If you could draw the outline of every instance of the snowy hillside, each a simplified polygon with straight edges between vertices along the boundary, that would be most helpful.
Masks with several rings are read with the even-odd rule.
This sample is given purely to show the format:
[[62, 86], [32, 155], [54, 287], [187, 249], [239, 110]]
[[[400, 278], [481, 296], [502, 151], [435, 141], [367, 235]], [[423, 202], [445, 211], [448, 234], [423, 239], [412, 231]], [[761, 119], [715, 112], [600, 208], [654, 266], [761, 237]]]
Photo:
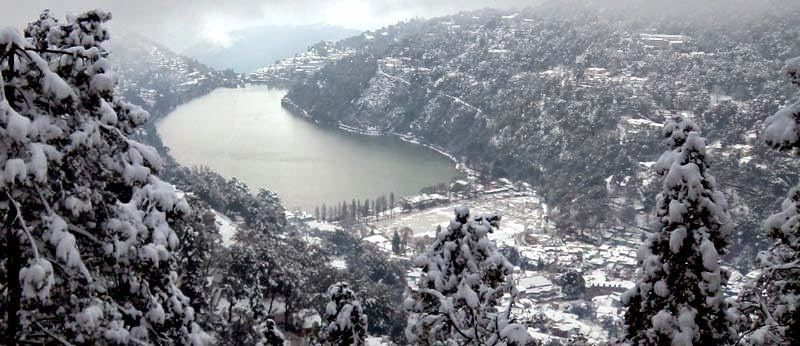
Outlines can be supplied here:
[[[570, 12], [542, 9], [520, 11], [480, 11], [393, 25], [336, 43], [336, 47], [353, 51], [346, 57], [326, 65], [307, 80], [291, 89], [284, 104], [326, 125], [406, 135], [445, 150], [470, 167], [488, 175], [527, 180], [542, 192], [558, 228], [565, 231], [631, 225], [646, 226], [656, 187], [648, 162], [656, 160], [661, 145], [653, 139], [666, 119], [677, 113], [694, 120], [704, 128], [717, 160], [713, 163], [734, 205], [741, 235], [733, 253], [753, 252], [757, 236], [755, 230], [793, 180], [784, 178], [798, 164], [778, 158], [759, 143], [756, 132], [762, 119], [776, 111], [793, 90], [780, 81], [779, 65], [798, 50], [779, 36], [797, 18], [785, 15], [765, 26], [760, 20], [744, 18], [741, 26], [714, 32], [696, 18], [676, 25], [667, 21], [642, 22], [617, 15], [600, 16], [590, 7]], [[766, 169], [773, 160], [787, 166], [782, 170]]]

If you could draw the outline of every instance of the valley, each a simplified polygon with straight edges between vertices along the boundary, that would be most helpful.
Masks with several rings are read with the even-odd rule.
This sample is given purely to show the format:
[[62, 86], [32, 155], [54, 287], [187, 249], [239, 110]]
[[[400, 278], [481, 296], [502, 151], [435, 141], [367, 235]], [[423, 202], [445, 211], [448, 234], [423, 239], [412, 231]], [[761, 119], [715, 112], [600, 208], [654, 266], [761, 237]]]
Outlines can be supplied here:
[[[22, 27], [0, 29], [0, 215], [5, 220], [0, 231], [0, 339], [10, 345], [89, 344], [152, 345], [370, 345], [610, 346], [629, 345], [800, 345], [800, 192], [796, 185], [800, 150], [800, 5], [780, 0], [725, 0], [656, 2], [645, 0], [554, 0], [481, 9], [463, 1], [442, 7], [398, 8], [377, 2], [261, 5], [246, 0], [241, 3], [176, 5], [163, 2], [164, 13], [141, 13], [109, 1], [116, 14], [98, 8], [74, 15], [45, 11]], [[350, 17], [385, 9], [391, 20], [367, 29], [350, 29]], [[320, 22], [310, 22], [311, 11], [327, 8]], [[29, 16], [13, 6], [14, 17]]]
[[[246, 77], [252, 82], [287, 88], [288, 94], [279, 101], [285, 109], [322, 131], [349, 132], [358, 137], [390, 136], [428, 146], [460, 162], [462, 180], [441, 180], [453, 183], [435, 192], [419, 193], [419, 186], [399, 193], [397, 207], [360, 216], [311, 216], [312, 205], [297, 206], [279, 190], [287, 183], [274, 184], [287, 208], [288, 223], [303, 231], [305, 242], [325, 245], [328, 233], [345, 232], [401, 263], [422, 255], [435, 239], [437, 230], [449, 226], [455, 206], [467, 206], [475, 213], [499, 212], [503, 217], [499, 228], [488, 236], [513, 263], [522, 296], [513, 314], [520, 319], [535, 321], [530, 332], [543, 343], [569, 343], [573, 334], [584, 336], [590, 345], [605, 342], [619, 335], [625, 318], [621, 294], [634, 285], [637, 251], [646, 237], [652, 201], [644, 191], [653, 191], [658, 181], [651, 170], [659, 150], [653, 138], [674, 113], [705, 124], [716, 124], [732, 114], [737, 117], [764, 106], [731, 87], [720, 87], [727, 77], [682, 75], [697, 82], [709, 77], [700, 91], [679, 84], [665, 97], [654, 92], [670, 85], [667, 76], [657, 74], [670, 58], [673, 64], [725, 64], [721, 57], [701, 51], [704, 44], [690, 36], [635, 32], [620, 37], [602, 22], [593, 24], [610, 30], [599, 35], [608, 42], [625, 41], [616, 52], [597, 49], [589, 62], [546, 56], [559, 38], [511, 38], [503, 36], [507, 31], [532, 33], [540, 27], [537, 13], [487, 13], [446, 17], [428, 23], [390, 27], [334, 43], [321, 43], [296, 56], [265, 67]], [[712, 126], [710, 151], [721, 159], [721, 176], [737, 180], [736, 172], [745, 172], [749, 178], [768, 167], [753, 154], [764, 154], [756, 146], [753, 131], [746, 129], [756, 120], [750, 118], [730, 128]], [[751, 264], [743, 255], [761, 247], [744, 228], [727, 267], [733, 274], [725, 295], [733, 299], [745, 283]], [[430, 52], [421, 60], [413, 50], [432, 45], [440, 34], [465, 45], [450, 47], [460, 54], [437, 51], [442, 60], [436, 64]], [[565, 272], [579, 272], [585, 292], [578, 299], [570, 294], [570, 284], [562, 282]], [[332, 256], [328, 265], [346, 273], [354, 265], [344, 256]], [[736, 209], [739, 219], [758, 220], [759, 209], [741, 206]], [[740, 206], [747, 200], [738, 183], [725, 187]], [[540, 52], [546, 55], [523, 67], [512, 62]], [[411, 288], [419, 277], [419, 270], [406, 268], [405, 275]], [[223, 215], [216, 220], [226, 229], [238, 223]], [[455, 131], [464, 131], [473, 137], [467, 142], [450, 136]], [[475, 69], [474, 61], [493, 64], [491, 71]], [[611, 147], [621, 145], [620, 152], [607, 152], [597, 139]], [[392, 242], [396, 233], [403, 239], [400, 252]], [[350, 197], [326, 200], [337, 204], [343, 199], [349, 207]], [[252, 186], [271, 188], [269, 183], [247, 183]], [[530, 101], [523, 104], [505, 104], [523, 99]], [[609, 110], [590, 108], [603, 103]], [[575, 181], [563, 174], [579, 174]], [[574, 59], [589, 59], [586, 52]], [[593, 139], [581, 144], [582, 135]], [[743, 78], [756, 78], [743, 71]], [[508, 79], [495, 78], [497, 72]]]

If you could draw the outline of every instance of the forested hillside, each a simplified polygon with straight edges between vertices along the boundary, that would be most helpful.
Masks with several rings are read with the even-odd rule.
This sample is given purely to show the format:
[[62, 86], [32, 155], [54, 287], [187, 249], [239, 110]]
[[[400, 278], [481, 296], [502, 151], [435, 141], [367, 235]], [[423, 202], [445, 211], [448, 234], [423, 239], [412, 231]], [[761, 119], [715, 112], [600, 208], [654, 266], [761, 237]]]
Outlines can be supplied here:
[[797, 5], [776, 1], [758, 11], [744, 11], [733, 2], [712, 1], [704, 11], [687, 12], [683, 1], [639, 8], [626, 3], [577, 1], [566, 7], [560, 2], [520, 11], [479, 10], [430, 20], [412, 20], [339, 42], [338, 49], [355, 51], [349, 56], [329, 65], [292, 89], [285, 99], [321, 123], [410, 135], [450, 152], [471, 167], [491, 176], [527, 179], [543, 192], [552, 210], [551, 216], [561, 230], [594, 229], [623, 225], [645, 226], [657, 186], [650, 168], [659, 151], [659, 143], [652, 140], [668, 117], [679, 113], [703, 126], [715, 159], [714, 166], [733, 207], [738, 242], [753, 245], [760, 221], [774, 208], [782, 193], [795, 182], [796, 163], [782, 161], [757, 139], [762, 120], [785, 104], [792, 91], [782, 80], [780, 68], [785, 60], [800, 53], [797, 43], [800, 27]]

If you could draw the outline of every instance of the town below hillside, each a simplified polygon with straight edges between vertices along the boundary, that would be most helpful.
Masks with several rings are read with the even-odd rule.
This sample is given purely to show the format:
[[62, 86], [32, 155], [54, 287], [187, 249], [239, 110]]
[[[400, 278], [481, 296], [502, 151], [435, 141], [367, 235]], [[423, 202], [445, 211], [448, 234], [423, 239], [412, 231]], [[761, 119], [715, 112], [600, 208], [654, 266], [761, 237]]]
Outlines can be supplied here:
[[[408, 262], [425, 253], [439, 231], [451, 222], [454, 208], [464, 205], [476, 214], [496, 212], [502, 216], [500, 227], [488, 236], [513, 265], [516, 284], [521, 295], [513, 310], [514, 317], [532, 322], [529, 331], [534, 338], [545, 343], [557, 342], [566, 343], [576, 335], [583, 335], [590, 344], [598, 344], [620, 336], [623, 324], [624, 310], [620, 300], [621, 294], [633, 287], [637, 264], [637, 251], [648, 234], [646, 230], [638, 227], [601, 228], [585, 230], [575, 234], [564, 234], [558, 231], [548, 215], [548, 208], [536, 191], [526, 182], [514, 182], [504, 178], [483, 183], [475, 175], [455, 181], [449, 185], [449, 191], [411, 196], [401, 198], [396, 208], [382, 213], [377, 219], [358, 224], [318, 221], [310, 213], [299, 211], [286, 213], [288, 221], [306, 232], [306, 239], [312, 243], [321, 242], [315, 233], [345, 231], [358, 236], [363, 243], [377, 248], [397, 261]], [[727, 297], [735, 297], [741, 289], [748, 274], [751, 278], [758, 273], [742, 273], [732, 268], [732, 276], [726, 291]], [[421, 273], [418, 268], [406, 270], [407, 290], [414, 290]], [[331, 257], [331, 266], [346, 272], [350, 265], [344, 257]]]

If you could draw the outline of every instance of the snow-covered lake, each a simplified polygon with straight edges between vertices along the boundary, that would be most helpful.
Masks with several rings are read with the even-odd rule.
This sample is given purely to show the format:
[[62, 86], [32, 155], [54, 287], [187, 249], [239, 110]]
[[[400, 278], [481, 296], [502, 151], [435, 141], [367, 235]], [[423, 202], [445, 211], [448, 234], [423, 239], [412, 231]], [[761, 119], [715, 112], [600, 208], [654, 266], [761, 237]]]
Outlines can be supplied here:
[[241, 89], [219, 89], [206, 96], [194, 100], [178, 108], [157, 124], [159, 134], [175, 158], [186, 166], [204, 165], [228, 178], [236, 177], [246, 183], [254, 191], [261, 187], [278, 192], [286, 207], [312, 210], [314, 206], [324, 203], [331, 204], [354, 198], [369, 199], [392, 192], [399, 196], [417, 194], [420, 188], [449, 180], [457, 174], [454, 163], [435, 151], [391, 137], [373, 137], [347, 133], [333, 129], [322, 128], [304, 119], [292, 115], [280, 106], [280, 101], [287, 91], [262, 87], [249, 87]]

